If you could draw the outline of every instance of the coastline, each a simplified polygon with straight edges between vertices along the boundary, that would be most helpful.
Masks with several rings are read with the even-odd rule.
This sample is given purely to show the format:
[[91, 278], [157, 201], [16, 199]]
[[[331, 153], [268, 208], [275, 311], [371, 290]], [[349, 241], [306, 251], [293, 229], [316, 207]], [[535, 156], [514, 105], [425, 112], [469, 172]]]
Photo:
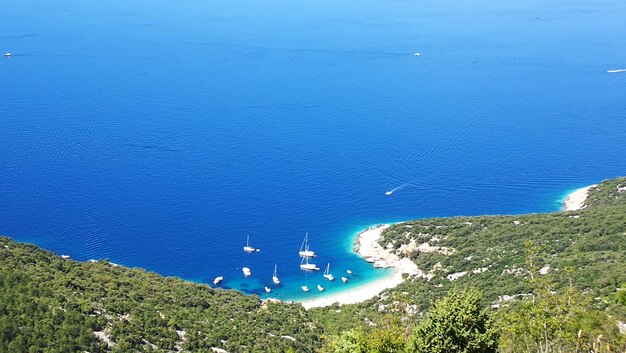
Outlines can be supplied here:
[[329, 306], [337, 303], [341, 305], [346, 304], [354, 304], [362, 302], [375, 297], [386, 289], [396, 287], [404, 281], [403, 274], [414, 275], [420, 272], [416, 265], [409, 259], [402, 259], [390, 251], [382, 248], [378, 242], [383, 231], [391, 226], [391, 224], [384, 224], [368, 228], [358, 233], [353, 243], [353, 251], [359, 255], [365, 261], [369, 258], [376, 258], [380, 263], [392, 269], [388, 275], [337, 293], [333, 293], [319, 298], [302, 301], [300, 302], [305, 309]]
[[585, 208], [586, 207], [585, 202], [587, 198], [589, 190], [597, 186], [597, 184], [593, 184], [582, 188], [577, 189], [572, 192], [568, 194], [562, 203], [562, 211], [573, 211]]
[[[407, 258], [401, 258], [392, 252], [384, 248], [378, 243], [384, 230], [389, 228], [392, 224], [383, 224], [370, 227], [358, 233], [353, 241], [352, 250], [365, 261], [375, 258], [381, 260], [393, 270], [388, 275], [341, 292], [329, 294], [324, 297], [300, 301], [305, 309], [329, 306], [336, 303], [340, 305], [360, 303], [375, 297], [385, 290], [399, 285], [404, 281], [403, 274], [420, 275], [421, 273], [416, 264]], [[590, 189], [598, 185], [594, 184], [570, 192], [562, 202], [562, 211], [573, 211], [585, 208], [585, 203]]]

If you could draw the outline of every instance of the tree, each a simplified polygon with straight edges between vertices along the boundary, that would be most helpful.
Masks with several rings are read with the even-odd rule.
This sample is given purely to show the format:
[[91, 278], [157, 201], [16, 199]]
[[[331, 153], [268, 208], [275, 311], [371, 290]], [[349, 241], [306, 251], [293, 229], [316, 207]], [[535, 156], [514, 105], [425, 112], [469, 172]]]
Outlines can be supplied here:
[[453, 289], [446, 294], [446, 296], [436, 302], [423, 321], [414, 329], [407, 346], [407, 352], [424, 353], [450, 353], [454, 352], [463, 353], [488, 353], [497, 351], [498, 333], [494, 326], [491, 314], [480, 306], [481, 294], [476, 290], [458, 291]]

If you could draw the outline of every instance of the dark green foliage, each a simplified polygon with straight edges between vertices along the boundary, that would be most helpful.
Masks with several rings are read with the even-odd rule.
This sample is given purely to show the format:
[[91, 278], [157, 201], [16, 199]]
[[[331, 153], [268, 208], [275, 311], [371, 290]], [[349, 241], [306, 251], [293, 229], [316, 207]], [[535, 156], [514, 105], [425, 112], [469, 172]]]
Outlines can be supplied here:
[[[196, 284], [173, 278], [162, 277], [146, 271], [115, 266], [106, 262], [80, 263], [62, 259], [33, 246], [15, 243], [7, 238], [0, 237], [0, 352], [96, 352], [170, 351], [177, 347], [196, 352], [209, 351], [211, 347], [220, 347], [232, 352], [274, 351], [279, 352], [290, 348], [300, 352], [312, 351], [317, 345], [319, 331], [299, 304], [261, 302], [256, 296], [246, 296], [234, 291], [214, 290], [205, 285]], [[104, 331], [116, 345], [110, 349], [93, 335], [95, 331]], [[295, 340], [280, 336], [292, 336]]]
[[437, 301], [428, 313], [426, 317], [415, 329], [407, 346], [407, 352], [426, 353], [486, 353], [495, 352], [498, 344], [498, 332], [493, 323], [492, 315], [484, 310], [480, 303], [481, 296], [476, 290], [460, 291], [452, 290], [441, 299]]

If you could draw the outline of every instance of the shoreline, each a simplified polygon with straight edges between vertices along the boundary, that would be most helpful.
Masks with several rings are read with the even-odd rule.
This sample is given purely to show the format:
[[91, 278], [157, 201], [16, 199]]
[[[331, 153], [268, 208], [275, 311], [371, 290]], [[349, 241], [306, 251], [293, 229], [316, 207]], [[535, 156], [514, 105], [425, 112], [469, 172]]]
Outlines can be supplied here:
[[588, 186], [577, 189], [567, 195], [563, 201], [561, 211], [573, 211], [582, 209], [586, 207], [585, 202], [588, 196], [589, 190], [597, 186], [597, 184], [593, 184]]
[[[370, 227], [358, 233], [353, 241], [352, 251], [361, 257], [363, 261], [376, 259], [393, 270], [385, 276], [340, 292], [329, 294], [320, 298], [297, 301], [307, 310], [311, 308], [330, 306], [336, 303], [340, 305], [349, 304], [357, 304], [375, 297], [387, 289], [394, 288], [404, 281], [403, 274], [420, 275], [421, 273], [417, 265], [407, 258], [402, 258], [380, 246], [378, 242], [383, 231], [391, 226], [391, 224], [382, 224]], [[562, 203], [561, 212], [581, 210], [586, 207], [585, 203], [590, 189], [598, 185], [594, 184], [577, 189], [567, 194]]]
[[385, 290], [391, 288], [396, 287], [404, 281], [403, 275], [406, 274], [412, 275], [420, 272], [416, 265], [409, 259], [402, 259], [390, 251], [382, 248], [378, 243], [383, 231], [391, 226], [391, 224], [383, 224], [368, 228], [358, 233], [354, 239], [353, 244], [353, 251], [361, 257], [364, 262], [369, 258], [376, 258], [379, 264], [392, 269], [386, 276], [374, 280], [336, 293], [329, 294], [320, 298], [301, 301], [298, 302], [306, 309], [329, 306], [338, 303], [339, 305], [360, 303], [367, 300], [375, 297]]

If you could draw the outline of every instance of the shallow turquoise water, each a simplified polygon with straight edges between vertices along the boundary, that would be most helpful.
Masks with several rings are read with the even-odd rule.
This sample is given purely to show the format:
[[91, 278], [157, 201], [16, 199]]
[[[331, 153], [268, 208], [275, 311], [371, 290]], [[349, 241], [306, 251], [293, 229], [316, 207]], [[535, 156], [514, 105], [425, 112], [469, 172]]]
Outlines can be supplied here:
[[[297, 252], [305, 232], [309, 232], [320, 268], [330, 261], [337, 273], [351, 267], [358, 276], [349, 285], [366, 282], [380, 275], [349, 251], [352, 235], [369, 225], [422, 217], [555, 211], [564, 192], [625, 173], [623, 145], [626, 140], [626, 74], [608, 74], [605, 70], [626, 68], [626, 4], [622, 1], [378, 1], [256, 2], [236, 1], [102, 1], [98, 2], [3, 0], [0, 13], [0, 52], [13, 52], [13, 57], [0, 59], [0, 233], [84, 260], [96, 257], [205, 283], [223, 273], [225, 286], [261, 295], [276, 262], [283, 285], [272, 293], [281, 299], [299, 298], [303, 282], [313, 288], [322, 276], [299, 272]], [[241, 251], [247, 233], [262, 252], [248, 256]], [[244, 281], [239, 268], [250, 266], [254, 276]], [[327, 286], [328, 292], [340, 289], [339, 283]], [[384, 192], [403, 186], [389, 197]]]

